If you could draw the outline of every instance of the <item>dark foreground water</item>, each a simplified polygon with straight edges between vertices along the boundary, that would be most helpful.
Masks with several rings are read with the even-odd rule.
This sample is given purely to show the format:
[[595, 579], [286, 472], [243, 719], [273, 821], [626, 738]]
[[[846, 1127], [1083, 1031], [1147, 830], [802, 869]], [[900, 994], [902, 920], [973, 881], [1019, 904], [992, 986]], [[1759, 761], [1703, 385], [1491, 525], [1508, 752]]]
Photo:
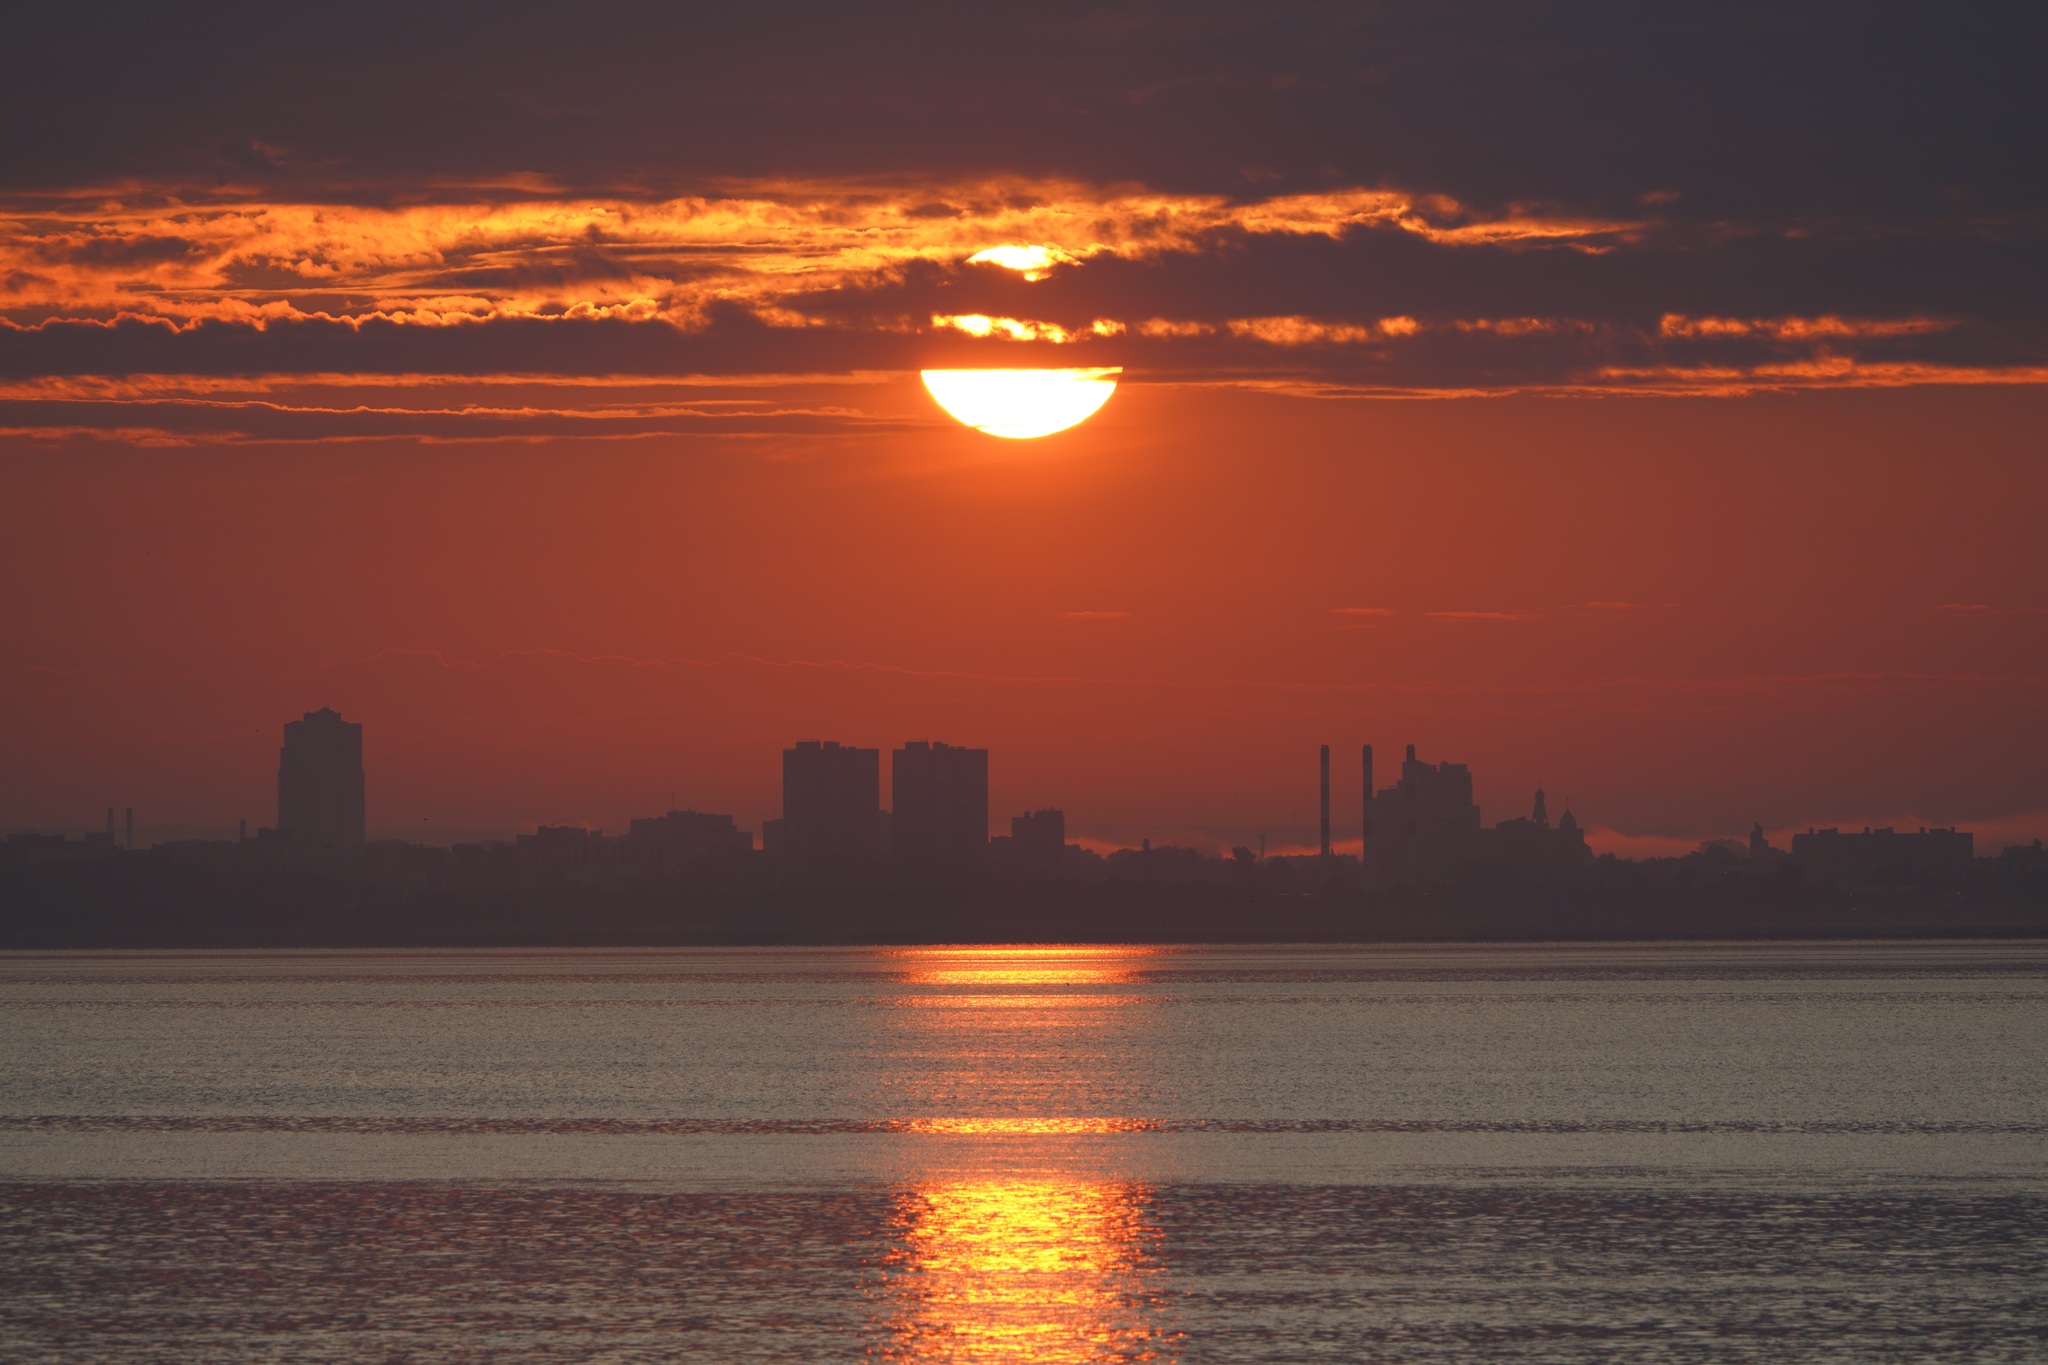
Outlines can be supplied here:
[[664, 952], [13, 955], [0, 957], [0, 1355], [8, 1361], [932, 1360], [1843, 1361], [2048, 1359], [2048, 947], [1925, 944], [1374, 949], [1023, 949]]

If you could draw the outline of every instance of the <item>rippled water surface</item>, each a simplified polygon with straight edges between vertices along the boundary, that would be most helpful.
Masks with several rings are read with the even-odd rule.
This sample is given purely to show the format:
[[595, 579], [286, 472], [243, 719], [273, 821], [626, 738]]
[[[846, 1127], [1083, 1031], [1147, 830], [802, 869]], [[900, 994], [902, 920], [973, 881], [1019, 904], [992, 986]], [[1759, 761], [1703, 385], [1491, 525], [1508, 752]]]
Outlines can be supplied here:
[[9, 1360], [1645, 1360], [2044, 1360], [2048, 1341], [2048, 947], [2025, 944], [1302, 949], [1056, 948], [527, 953], [89, 954], [0, 956], [0, 1355]]

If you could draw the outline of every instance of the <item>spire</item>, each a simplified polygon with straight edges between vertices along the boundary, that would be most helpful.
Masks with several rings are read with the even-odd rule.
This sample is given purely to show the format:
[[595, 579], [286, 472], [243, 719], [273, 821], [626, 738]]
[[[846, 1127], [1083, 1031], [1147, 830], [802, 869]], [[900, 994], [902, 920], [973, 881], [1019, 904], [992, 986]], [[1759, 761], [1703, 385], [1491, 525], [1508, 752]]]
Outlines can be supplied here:
[[1563, 832], [1571, 832], [1578, 830], [1578, 823], [1568, 806], [1558, 823], [1558, 829]]
[[1532, 822], [1537, 826], [1547, 828], [1549, 824], [1544, 791], [1539, 787], [1535, 792]]

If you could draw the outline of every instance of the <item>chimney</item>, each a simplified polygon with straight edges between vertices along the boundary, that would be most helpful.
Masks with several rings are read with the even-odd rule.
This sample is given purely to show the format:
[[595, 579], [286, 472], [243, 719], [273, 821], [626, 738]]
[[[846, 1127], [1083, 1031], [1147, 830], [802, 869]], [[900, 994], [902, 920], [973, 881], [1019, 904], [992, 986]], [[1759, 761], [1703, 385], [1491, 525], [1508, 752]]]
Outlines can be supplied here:
[[1320, 748], [1320, 855], [1326, 861], [1331, 858], [1330, 789], [1330, 747], [1326, 744]]
[[1373, 747], [1368, 743], [1362, 749], [1363, 793], [1363, 810], [1362, 833], [1364, 837], [1361, 853], [1362, 860], [1370, 846], [1373, 832], [1372, 823], [1372, 805], [1374, 796]]

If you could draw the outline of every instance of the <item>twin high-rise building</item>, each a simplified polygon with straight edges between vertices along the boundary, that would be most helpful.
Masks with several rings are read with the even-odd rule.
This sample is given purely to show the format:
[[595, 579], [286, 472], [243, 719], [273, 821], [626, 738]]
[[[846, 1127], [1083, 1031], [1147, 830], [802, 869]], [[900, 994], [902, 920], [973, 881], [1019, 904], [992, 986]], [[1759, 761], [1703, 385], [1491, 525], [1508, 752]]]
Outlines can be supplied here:
[[911, 862], [963, 862], [979, 856], [988, 843], [988, 751], [928, 741], [910, 742], [891, 754], [892, 808], [885, 819], [880, 803], [879, 750], [847, 747], [831, 741], [801, 741], [783, 754], [783, 812], [776, 839], [779, 851], [798, 859], [858, 859], [878, 856], [886, 845], [898, 857]]
[[324, 708], [285, 725], [279, 766], [277, 828], [301, 844], [320, 846], [360, 846], [366, 839], [366, 806], [361, 724], [346, 722], [336, 711]]
[[783, 811], [780, 827], [780, 851], [792, 857], [809, 860], [872, 858], [881, 853], [883, 834], [879, 773], [879, 750], [847, 747], [832, 741], [801, 741], [783, 753]]
[[905, 861], [956, 863], [971, 861], [985, 852], [988, 839], [988, 751], [915, 740], [892, 752], [891, 852]]

